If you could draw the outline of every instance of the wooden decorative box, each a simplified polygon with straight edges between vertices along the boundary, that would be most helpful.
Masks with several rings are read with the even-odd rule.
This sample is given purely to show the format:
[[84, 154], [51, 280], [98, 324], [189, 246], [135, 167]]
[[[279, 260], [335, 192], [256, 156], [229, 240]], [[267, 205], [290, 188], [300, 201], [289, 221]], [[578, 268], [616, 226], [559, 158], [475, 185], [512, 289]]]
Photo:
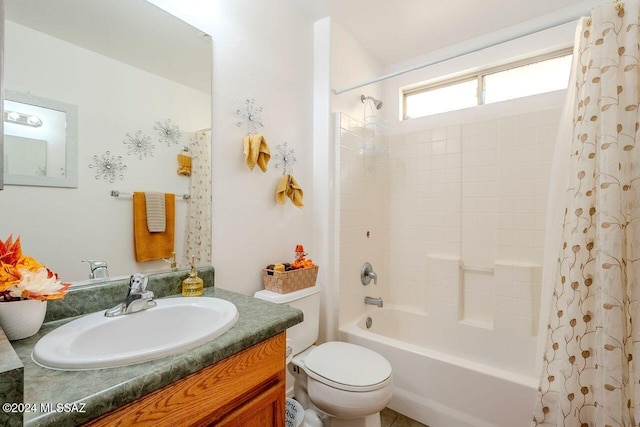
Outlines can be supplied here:
[[278, 293], [287, 293], [313, 286], [315, 286], [318, 269], [317, 265], [313, 267], [280, 272], [264, 269], [262, 271], [263, 284], [265, 289]]

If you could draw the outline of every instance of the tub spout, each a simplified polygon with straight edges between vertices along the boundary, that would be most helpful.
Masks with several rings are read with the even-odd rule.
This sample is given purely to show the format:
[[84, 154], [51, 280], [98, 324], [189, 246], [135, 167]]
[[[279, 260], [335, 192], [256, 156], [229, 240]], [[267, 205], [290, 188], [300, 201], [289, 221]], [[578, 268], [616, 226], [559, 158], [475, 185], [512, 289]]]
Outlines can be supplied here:
[[381, 297], [375, 298], [367, 296], [365, 296], [364, 303], [368, 305], [374, 305], [381, 308], [383, 307], [383, 301]]

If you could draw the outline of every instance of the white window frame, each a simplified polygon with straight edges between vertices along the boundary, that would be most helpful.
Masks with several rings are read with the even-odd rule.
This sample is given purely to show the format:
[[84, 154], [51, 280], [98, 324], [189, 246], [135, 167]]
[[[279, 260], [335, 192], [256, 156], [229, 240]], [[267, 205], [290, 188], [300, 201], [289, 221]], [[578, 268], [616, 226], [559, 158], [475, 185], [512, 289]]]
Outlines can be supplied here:
[[504, 65], [488, 68], [458, 77], [450, 79], [442, 80], [436, 83], [422, 85], [408, 89], [402, 90], [402, 121], [425, 117], [429, 117], [430, 115], [415, 117], [407, 117], [407, 97], [427, 92], [441, 88], [458, 84], [476, 79], [478, 81], [477, 88], [477, 106], [486, 105], [484, 101], [484, 80], [485, 76], [528, 65], [565, 56], [571, 55], [573, 51], [572, 47], [567, 48], [517, 61], [510, 62]]

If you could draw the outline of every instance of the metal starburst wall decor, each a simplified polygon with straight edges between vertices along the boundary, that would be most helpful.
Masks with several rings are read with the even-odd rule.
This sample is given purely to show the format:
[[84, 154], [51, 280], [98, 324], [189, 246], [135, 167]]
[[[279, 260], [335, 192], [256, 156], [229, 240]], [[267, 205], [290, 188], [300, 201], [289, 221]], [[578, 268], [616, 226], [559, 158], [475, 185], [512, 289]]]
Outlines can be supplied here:
[[277, 146], [278, 153], [274, 156], [277, 161], [276, 168], [282, 168], [283, 174], [292, 173], [294, 172], [293, 166], [297, 160], [295, 153], [295, 149], [288, 146], [288, 142], [284, 142], [284, 143]]
[[94, 164], [89, 165], [90, 168], [96, 168], [96, 179], [101, 179], [109, 180], [110, 184], [114, 182], [116, 178], [124, 179], [123, 173], [127, 167], [122, 161], [122, 156], [112, 156], [109, 150], [107, 151], [100, 156], [94, 154]]
[[258, 129], [264, 127], [264, 124], [261, 117], [263, 110], [263, 106], [255, 106], [255, 99], [246, 99], [244, 107], [244, 111], [238, 109], [235, 114], [241, 118], [237, 123], [237, 127], [241, 127], [246, 123], [247, 130], [249, 135], [255, 134]]
[[182, 134], [178, 126], [172, 123], [171, 119], [168, 119], [163, 122], [157, 121], [154, 130], [158, 131], [159, 137], [159, 142], [165, 142], [169, 146], [180, 143], [179, 142]]
[[133, 136], [129, 133], [126, 134], [126, 138], [122, 143], [128, 146], [128, 150], [127, 154], [137, 156], [141, 160], [146, 156], [152, 157], [155, 146], [151, 143], [151, 139], [148, 135], [143, 135], [142, 131], [138, 130]]

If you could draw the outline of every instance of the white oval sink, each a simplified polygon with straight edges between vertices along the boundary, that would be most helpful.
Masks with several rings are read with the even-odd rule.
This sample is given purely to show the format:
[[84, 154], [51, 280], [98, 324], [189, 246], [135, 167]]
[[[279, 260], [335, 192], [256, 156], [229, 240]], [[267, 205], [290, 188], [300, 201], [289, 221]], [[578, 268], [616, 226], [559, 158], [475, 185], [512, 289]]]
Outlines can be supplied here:
[[105, 317], [103, 311], [90, 314], [63, 325], [44, 336], [36, 344], [31, 355], [35, 362], [47, 368], [69, 370], [96, 369], [124, 366], [156, 359], [194, 348], [221, 335], [232, 327], [238, 320], [238, 311], [235, 305], [228, 301], [217, 298], [205, 297], [183, 297], [156, 300], [157, 306], [140, 312], [112, 317]]

